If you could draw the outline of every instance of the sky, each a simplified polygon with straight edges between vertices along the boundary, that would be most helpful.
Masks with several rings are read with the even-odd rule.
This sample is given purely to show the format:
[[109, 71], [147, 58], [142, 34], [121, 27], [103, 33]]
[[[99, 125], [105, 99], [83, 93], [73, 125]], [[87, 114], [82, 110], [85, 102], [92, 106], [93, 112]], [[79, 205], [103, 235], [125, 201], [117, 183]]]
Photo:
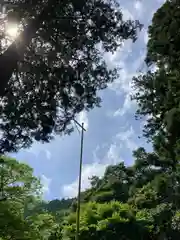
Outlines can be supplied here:
[[[150, 152], [151, 147], [142, 136], [142, 129], [146, 119], [135, 121], [136, 103], [130, 100], [130, 96], [133, 92], [132, 85], [132, 77], [137, 75], [139, 71], [144, 70], [144, 59], [146, 52], [146, 46], [148, 39], [147, 29], [151, 22], [152, 17], [155, 11], [163, 4], [164, 0], [128, 0], [130, 1], [122, 0], [120, 3], [125, 19], [137, 19], [144, 24], [144, 27], [138, 36], [138, 40], [134, 43], [129, 40], [125, 42], [122, 47], [113, 54], [105, 54], [105, 59], [109, 67], [121, 66], [120, 77], [107, 88], [99, 93], [102, 99], [101, 108], [96, 108], [87, 113], [83, 112], [79, 115], [77, 120], [81, 123], [84, 122], [86, 130], [84, 137], [82, 180], [82, 190], [87, 189], [90, 185], [89, 178], [95, 175], [102, 177], [107, 166], [111, 164], [116, 164], [123, 161], [127, 166], [133, 163], [132, 151], [143, 146]], [[54, 140], [47, 144], [34, 143], [31, 148], [21, 150], [16, 154], [11, 155], [19, 160], [27, 163], [34, 168], [34, 174], [40, 178], [43, 185], [44, 199], [48, 200], [65, 198], [77, 196], [80, 147], [80, 134], [76, 129], [70, 136], [56, 137]]]

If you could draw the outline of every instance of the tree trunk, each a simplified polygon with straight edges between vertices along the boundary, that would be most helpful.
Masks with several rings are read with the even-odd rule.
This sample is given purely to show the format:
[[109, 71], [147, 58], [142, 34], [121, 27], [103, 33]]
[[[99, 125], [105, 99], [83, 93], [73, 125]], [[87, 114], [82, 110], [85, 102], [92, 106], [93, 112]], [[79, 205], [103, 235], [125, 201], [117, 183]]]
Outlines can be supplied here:
[[16, 67], [21, 54], [23, 55], [26, 49], [26, 48], [30, 43], [32, 39], [35, 35], [40, 26], [43, 21], [48, 19], [49, 16], [50, 18], [50, 11], [54, 8], [53, 4], [54, 0], [49, 0], [47, 5], [46, 5], [42, 11], [35, 19], [30, 22], [28, 26], [26, 26], [24, 30], [18, 37], [8, 48], [4, 53], [0, 55], [0, 95], [1, 97], [5, 96], [8, 83], [8, 82], [12, 75]]

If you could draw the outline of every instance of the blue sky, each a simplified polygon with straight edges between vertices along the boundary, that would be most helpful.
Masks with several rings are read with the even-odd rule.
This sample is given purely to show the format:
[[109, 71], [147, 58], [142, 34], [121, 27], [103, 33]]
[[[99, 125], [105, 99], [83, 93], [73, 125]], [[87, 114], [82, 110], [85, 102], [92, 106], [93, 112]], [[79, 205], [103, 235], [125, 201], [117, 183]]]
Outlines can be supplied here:
[[[142, 1], [131, 0], [127, 1], [123, 0], [121, 6], [125, 18], [139, 19], [144, 24], [144, 28], [139, 35], [137, 42], [126, 41], [122, 47], [114, 55], [110, 54], [105, 54], [105, 58], [109, 67], [117, 66], [121, 66], [120, 77], [105, 90], [99, 93], [102, 98], [102, 107], [95, 109], [88, 113], [82, 112], [77, 121], [84, 122], [87, 130], [85, 134], [84, 141], [83, 169], [82, 176], [82, 191], [90, 186], [88, 178], [94, 175], [102, 176], [107, 165], [116, 163], [123, 161], [127, 164], [133, 164], [132, 151], [141, 146], [151, 149], [144, 138], [138, 138], [142, 133], [142, 128], [145, 120], [141, 121], [136, 121], [134, 117], [136, 109], [136, 103], [129, 100], [132, 93], [131, 80], [139, 71], [143, 69], [144, 64], [143, 62], [146, 51], [146, 44], [148, 40], [147, 28], [151, 21], [153, 14], [162, 4], [164, 0], [140, 0]], [[79, 166], [80, 135], [76, 129], [70, 136], [56, 137], [50, 144], [43, 144], [35, 143], [30, 149], [22, 150], [13, 155], [19, 160], [26, 162], [34, 168], [34, 174], [40, 178], [43, 184], [44, 198], [48, 200], [65, 197], [73, 197], [77, 195], [78, 172]]]

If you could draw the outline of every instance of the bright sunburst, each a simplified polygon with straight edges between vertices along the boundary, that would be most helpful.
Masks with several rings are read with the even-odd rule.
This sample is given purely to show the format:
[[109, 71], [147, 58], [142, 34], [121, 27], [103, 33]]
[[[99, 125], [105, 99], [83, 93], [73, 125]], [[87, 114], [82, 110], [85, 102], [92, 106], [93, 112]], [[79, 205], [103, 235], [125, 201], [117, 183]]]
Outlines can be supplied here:
[[16, 24], [8, 24], [6, 28], [6, 33], [13, 41], [17, 36], [18, 32], [18, 28]]

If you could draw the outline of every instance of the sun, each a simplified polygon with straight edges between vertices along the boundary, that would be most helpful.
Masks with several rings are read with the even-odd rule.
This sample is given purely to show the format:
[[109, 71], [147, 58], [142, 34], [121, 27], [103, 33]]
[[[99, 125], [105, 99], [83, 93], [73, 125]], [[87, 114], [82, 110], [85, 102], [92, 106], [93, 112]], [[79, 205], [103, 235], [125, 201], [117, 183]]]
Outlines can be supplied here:
[[8, 24], [6, 28], [6, 35], [9, 37], [13, 40], [17, 37], [18, 32], [18, 28], [17, 24]]

